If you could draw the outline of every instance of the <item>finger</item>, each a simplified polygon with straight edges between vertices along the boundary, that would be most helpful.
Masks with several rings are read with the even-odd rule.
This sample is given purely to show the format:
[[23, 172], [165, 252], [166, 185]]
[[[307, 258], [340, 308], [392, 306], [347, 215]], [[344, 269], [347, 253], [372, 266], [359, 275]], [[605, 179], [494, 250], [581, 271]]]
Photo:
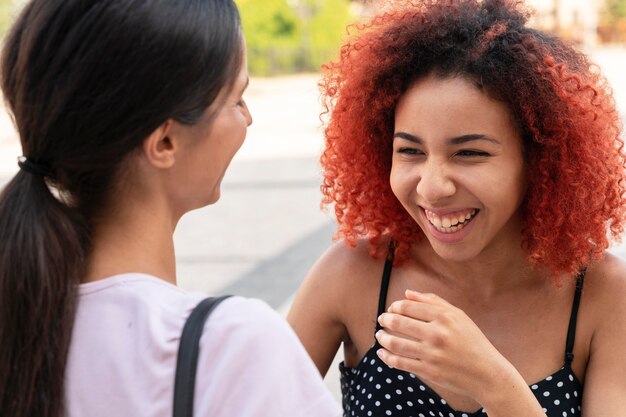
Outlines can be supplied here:
[[452, 306], [449, 302], [437, 295], [432, 293], [423, 293], [416, 291], [407, 289], [405, 292], [405, 297], [409, 300], [425, 303], [426, 304], [444, 306], [442, 307]]
[[394, 301], [389, 307], [387, 311], [393, 313], [401, 315], [425, 322], [433, 321], [436, 317], [441, 307], [422, 302], [423, 301], [409, 300], [402, 300]]
[[417, 340], [422, 339], [422, 336], [427, 329], [427, 323], [417, 319], [394, 313], [384, 313], [379, 316], [378, 321], [379, 323], [385, 330], [403, 334]]
[[421, 357], [421, 342], [416, 340], [404, 337], [403, 335], [393, 334], [384, 330], [379, 330], [375, 336], [379, 344], [388, 351], [397, 355], [403, 356], [415, 359]]
[[420, 376], [423, 366], [422, 362], [418, 359], [411, 358], [395, 354], [385, 349], [378, 349], [376, 353], [380, 359], [390, 367], [410, 372], [415, 375]]

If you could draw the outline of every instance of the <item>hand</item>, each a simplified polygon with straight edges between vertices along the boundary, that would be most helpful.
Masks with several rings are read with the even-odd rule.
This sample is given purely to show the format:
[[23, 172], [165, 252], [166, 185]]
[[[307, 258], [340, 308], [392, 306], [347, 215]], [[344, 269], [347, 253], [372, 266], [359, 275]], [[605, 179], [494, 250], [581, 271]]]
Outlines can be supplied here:
[[461, 310], [434, 294], [423, 294], [407, 290], [406, 299], [392, 303], [387, 312], [379, 316], [379, 323], [385, 328], [376, 333], [376, 338], [383, 348], [377, 351], [382, 360], [390, 366], [413, 373], [423, 381], [432, 386], [437, 385], [445, 389], [474, 399], [481, 404], [481, 396], [493, 388], [502, 372], [510, 372], [513, 367], [496, 349], [472, 320]]

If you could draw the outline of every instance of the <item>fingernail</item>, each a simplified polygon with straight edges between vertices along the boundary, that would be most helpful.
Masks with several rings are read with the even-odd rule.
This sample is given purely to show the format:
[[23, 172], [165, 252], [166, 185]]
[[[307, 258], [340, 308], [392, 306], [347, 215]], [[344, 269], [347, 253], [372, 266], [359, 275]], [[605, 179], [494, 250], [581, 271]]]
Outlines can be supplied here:
[[378, 349], [376, 352], [377, 355], [382, 358], [383, 356], [383, 349]]
[[415, 296], [419, 296], [423, 294], [417, 291], [413, 290], [408, 289], [410, 290], [407, 290], [407, 293], [409, 293]]
[[382, 331], [383, 330], [380, 330], [375, 333], [375, 337], [378, 339]]

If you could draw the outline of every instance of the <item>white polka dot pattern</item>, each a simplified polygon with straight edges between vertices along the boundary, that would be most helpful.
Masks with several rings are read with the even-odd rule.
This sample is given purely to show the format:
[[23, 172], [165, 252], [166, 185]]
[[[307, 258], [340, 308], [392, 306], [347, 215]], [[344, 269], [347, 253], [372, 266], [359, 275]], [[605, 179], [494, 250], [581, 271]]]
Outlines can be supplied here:
[[[373, 346], [356, 368], [346, 368], [342, 362], [339, 366], [340, 370], [343, 401], [344, 417], [386, 416], [399, 417], [481, 417], [486, 415], [482, 409], [472, 412], [455, 410], [448, 405], [446, 401], [414, 375], [388, 366], [381, 361], [375, 353], [378, 346]], [[545, 379], [530, 386], [548, 417], [580, 417], [582, 386], [567, 363], [559, 370]]]

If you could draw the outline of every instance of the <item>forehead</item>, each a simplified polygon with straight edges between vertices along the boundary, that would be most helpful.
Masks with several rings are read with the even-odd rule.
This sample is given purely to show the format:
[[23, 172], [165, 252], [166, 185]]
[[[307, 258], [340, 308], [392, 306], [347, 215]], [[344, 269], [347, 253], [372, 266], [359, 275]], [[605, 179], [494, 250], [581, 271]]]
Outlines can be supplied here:
[[427, 137], [438, 138], [442, 136], [451, 137], [468, 134], [483, 134], [498, 137], [502, 135], [518, 137], [519, 133], [512, 114], [507, 104], [492, 98], [479, 88], [477, 84], [467, 78], [457, 77], [440, 77], [433, 74], [412, 83], [401, 97], [396, 108], [395, 117], [395, 130], [406, 130], [411, 133]]

